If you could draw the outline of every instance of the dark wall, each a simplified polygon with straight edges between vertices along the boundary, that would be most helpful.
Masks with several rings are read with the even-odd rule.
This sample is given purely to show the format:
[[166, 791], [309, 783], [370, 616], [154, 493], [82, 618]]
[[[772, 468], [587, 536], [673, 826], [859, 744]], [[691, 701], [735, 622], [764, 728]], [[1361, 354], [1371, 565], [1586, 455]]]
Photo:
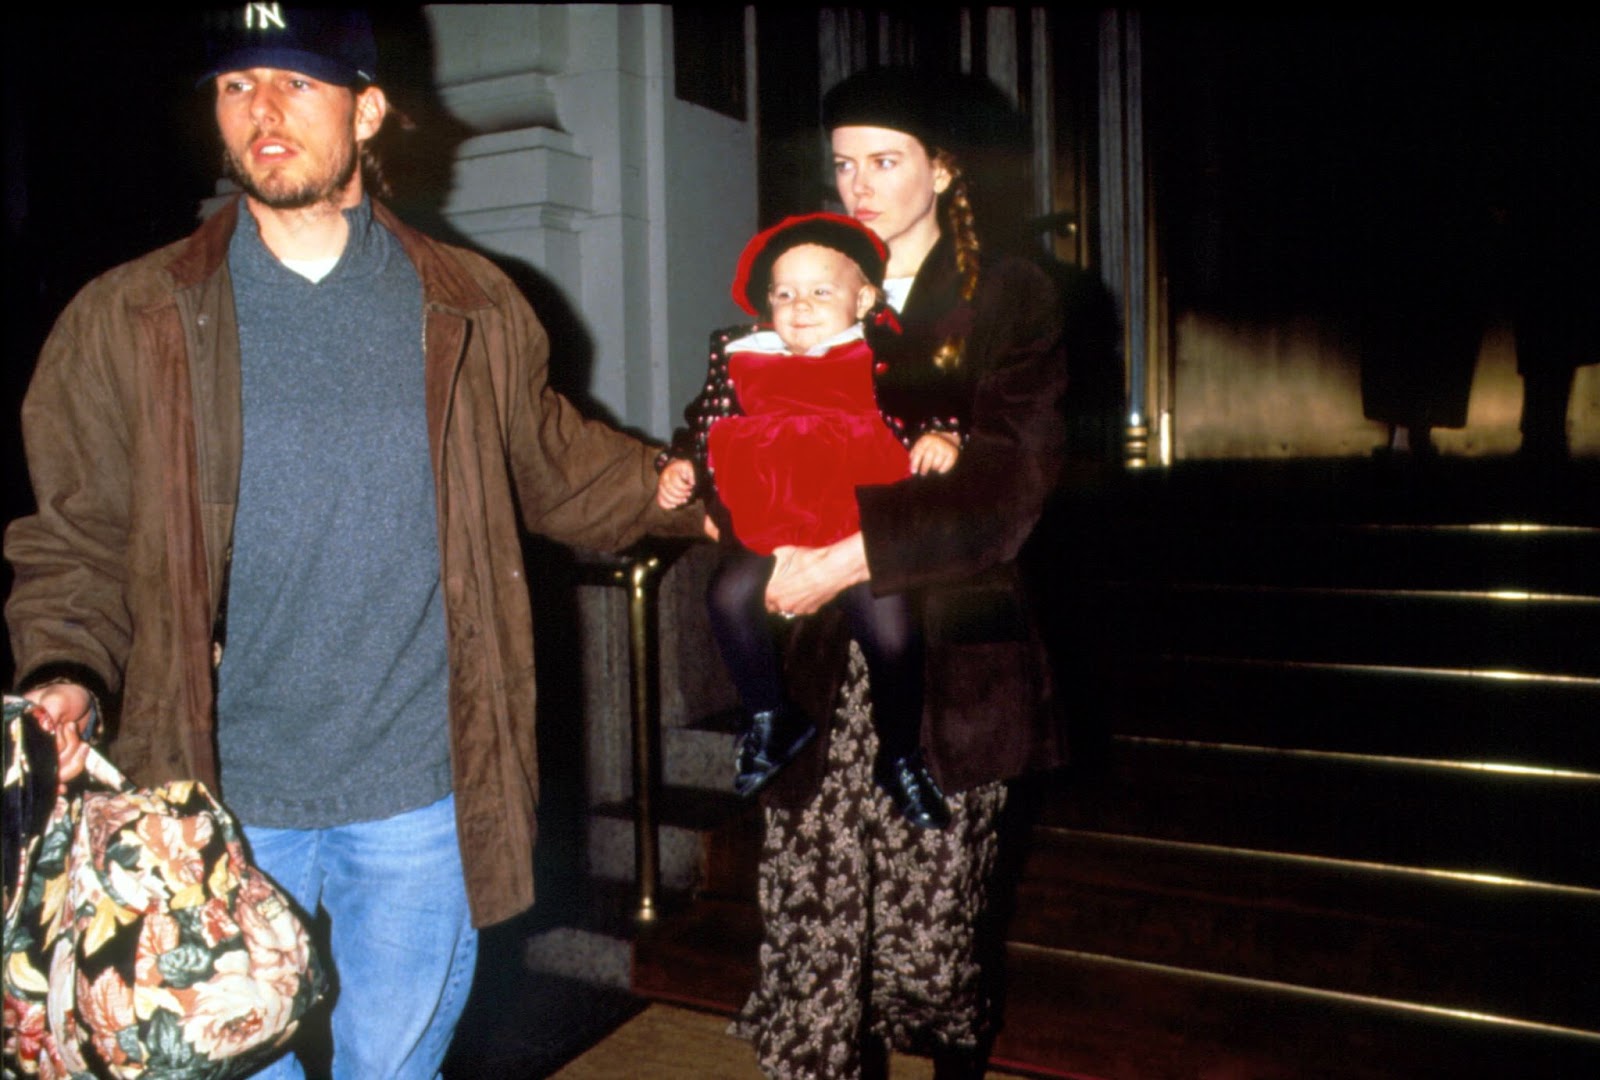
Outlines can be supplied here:
[[[1600, 241], [1600, 148], [1600, 63], [1591, 19], [1496, 15], [1422, 18], [1365, 14], [1256, 17], [1158, 15], [1147, 24], [1147, 130], [1172, 325], [1245, 330], [1266, 344], [1255, 351], [1207, 349], [1199, 332], [1176, 346], [1177, 381], [1195, 391], [1177, 411], [1179, 457], [1364, 451], [1373, 436], [1385, 440], [1374, 452], [1520, 453], [1559, 458], [1592, 445], [1591, 427], [1573, 427], [1569, 411], [1578, 367], [1600, 362], [1600, 265], [1592, 255]], [[1352, 374], [1359, 378], [1359, 403], [1344, 398]], [[1286, 377], [1295, 356], [1317, 358]], [[1505, 379], [1506, 360], [1514, 360], [1517, 380]], [[1435, 430], [1455, 433], [1435, 445]]]
[[1331, 16], [1236, 17], [1152, 16], [1147, 36], [1150, 137], [1176, 303], [1230, 310], [1325, 313], [1370, 304], [1376, 294], [1403, 289], [1425, 275], [1461, 277], [1483, 271], [1503, 256], [1504, 232], [1534, 208], [1567, 215], [1590, 210], [1600, 157], [1594, 133], [1600, 123], [1600, 38], [1588, 18]]

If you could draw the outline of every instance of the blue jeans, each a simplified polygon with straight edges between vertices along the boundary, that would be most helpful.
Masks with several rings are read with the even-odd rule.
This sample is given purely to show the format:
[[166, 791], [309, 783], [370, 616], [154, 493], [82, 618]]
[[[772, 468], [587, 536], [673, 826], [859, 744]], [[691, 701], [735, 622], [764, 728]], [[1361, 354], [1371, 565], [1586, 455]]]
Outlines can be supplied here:
[[[322, 907], [328, 912], [337, 995], [331, 1017], [334, 1080], [432, 1080], [437, 1076], [470, 991], [476, 959], [477, 935], [470, 921], [457, 837], [453, 794], [427, 807], [380, 820], [312, 830], [243, 827], [256, 863], [309, 914]], [[255, 1075], [273, 1080], [294, 1080], [305, 1075], [295, 1056], [286, 1054]]]

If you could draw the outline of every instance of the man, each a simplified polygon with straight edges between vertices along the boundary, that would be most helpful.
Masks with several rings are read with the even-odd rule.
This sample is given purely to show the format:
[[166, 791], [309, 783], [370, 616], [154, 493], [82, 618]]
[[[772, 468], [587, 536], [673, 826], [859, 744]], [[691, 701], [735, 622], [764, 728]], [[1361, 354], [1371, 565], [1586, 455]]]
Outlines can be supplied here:
[[[241, 4], [226, 30], [213, 35], [207, 72], [229, 172], [244, 191], [189, 238], [112, 271], [86, 286], [61, 317], [42, 351], [23, 409], [24, 435], [38, 509], [6, 532], [16, 582], [6, 610], [22, 689], [46, 709], [69, 772], [102, 704], [121, 698], [110, 753], [138, 783], [191, 776], [216, 786], [242, 822], [258, 863], [307, 909], [328, 911], [338, 994], [332, 1017], [336, 1076], [434, 1077], [472, 984], [477, 928], [513, 916], [531, 904], [535, 785], [533, 636], [518, 525], [581, 546], [618, 549], [648, 531], [695, 534], [700, 518], [654, 509], [654, 448], [582, 417], [546, 384], [547, 338], [510, 280], [484, 259], [413, 232], [368, 196], [359, 159], [387, 113], [370, 23], [357, 12]], [[300, 1071], [291, 1056], [272, 1067], [288, 1076]]]

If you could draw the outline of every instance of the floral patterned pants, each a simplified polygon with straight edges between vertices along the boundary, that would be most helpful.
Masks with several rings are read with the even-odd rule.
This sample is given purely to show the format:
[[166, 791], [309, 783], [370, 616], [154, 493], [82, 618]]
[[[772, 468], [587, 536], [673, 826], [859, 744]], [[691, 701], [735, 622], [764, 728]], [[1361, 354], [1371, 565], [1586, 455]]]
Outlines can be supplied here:
[[818, 794], [803, 811], [767, 810], [758, 894], [765, 930], [759, 958], [759, 982], [730, 1031], [753, 1042], [763, 1072], [780, 1080], [850, 1080], [861, 1075], [863, 1037], [879, 1037], [896, 1049], [973, 1048], [990, 1035], [994, 1018], [982, 967], [981, 927], [999, 844], [997, 824], [1007, 793], [999, 782], [949, 797], [953, 820], [944, 830], [922, 830], [903, 821], [871, 777], [876, 748], [864, 661], [852, 642], [849, 673], [833, 721], [825, 775]]

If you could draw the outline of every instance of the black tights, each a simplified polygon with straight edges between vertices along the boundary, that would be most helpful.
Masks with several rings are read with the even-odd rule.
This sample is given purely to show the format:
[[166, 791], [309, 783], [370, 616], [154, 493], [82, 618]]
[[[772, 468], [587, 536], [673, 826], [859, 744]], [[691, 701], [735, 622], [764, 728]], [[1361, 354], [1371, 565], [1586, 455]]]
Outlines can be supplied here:
[[[873, 704], [872, 713], [882, 752], [887, 758], [900, 758], [918, 748], [922, 708], [923, 644], [909, 598], [901, 594], [875, 597], [865, 582], [841, 592], [836, 601], [843, 606], [851, 633], [863, 651], [868, 667]], [[765, 589], [774, 564], [774, 558], [739, 548], [725, 553], [708, 587], [708, 606], [713, 633], [745, 709], [753, 713], [780, 708], [786, 699], [771, 614], [765, 610]]]

